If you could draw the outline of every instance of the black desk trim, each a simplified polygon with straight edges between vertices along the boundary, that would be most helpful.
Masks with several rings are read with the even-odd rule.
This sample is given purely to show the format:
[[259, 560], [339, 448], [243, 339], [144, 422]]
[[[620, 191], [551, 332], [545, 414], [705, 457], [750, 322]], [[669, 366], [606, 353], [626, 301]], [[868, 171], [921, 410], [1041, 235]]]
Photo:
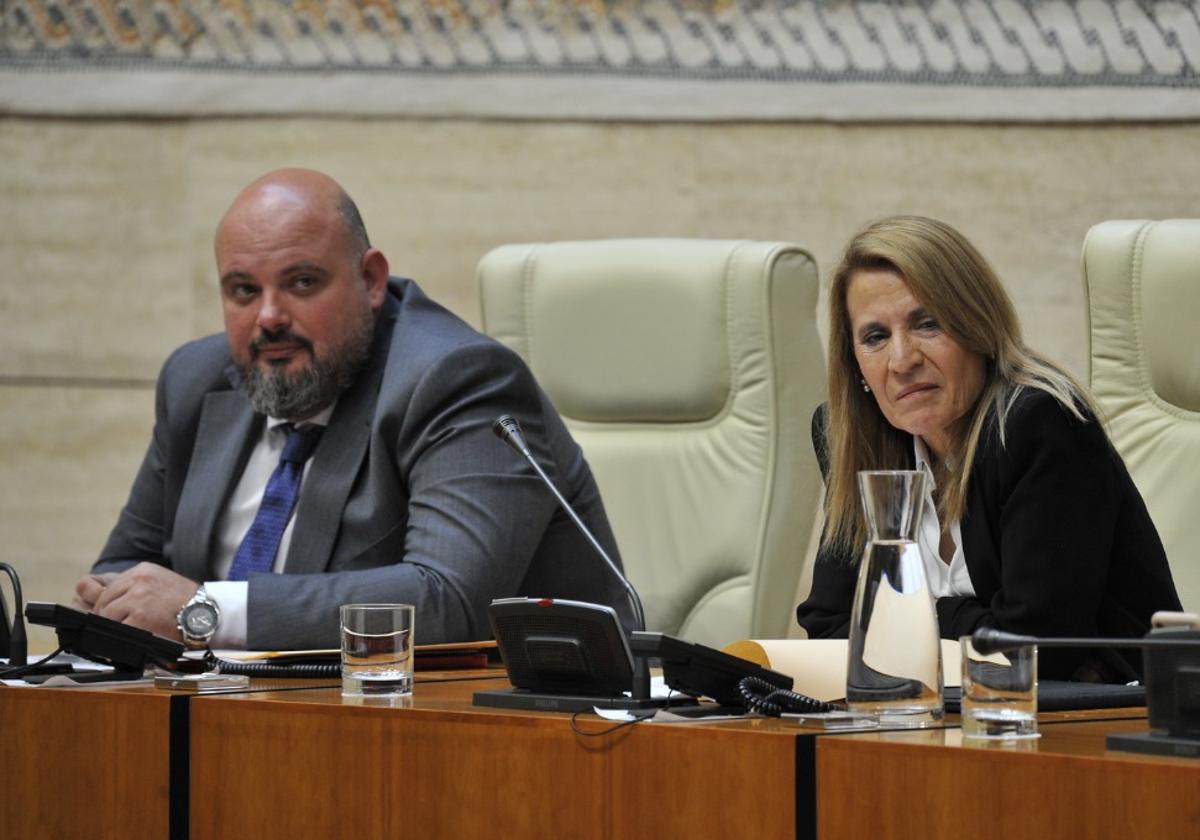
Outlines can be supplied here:
[[795, 765], [794, 770], [795, 788], [795, 840], [816, 840], [817, 834], [816, 793], [816, 753], [817, 737], [807, 734], [795, 737]]
[[190, 834], [190, 702], [193, 695], [183, 694], [171, 696], [169, 718], [169, 777], [168, 794], [169, 840], [189, 840]]

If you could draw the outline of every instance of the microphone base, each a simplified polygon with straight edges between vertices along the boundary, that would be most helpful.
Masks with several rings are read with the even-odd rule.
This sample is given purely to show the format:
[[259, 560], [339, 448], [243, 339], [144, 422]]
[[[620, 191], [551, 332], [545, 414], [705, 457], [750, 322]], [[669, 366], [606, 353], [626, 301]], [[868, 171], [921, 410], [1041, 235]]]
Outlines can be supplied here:
[[[537, 692], [516, 688], [475, 692], [472, 705], [498, 708], [541, 711], [570, 712], [590, 711], [595, 708], [636, 711], [658, 709], [667, 705], [667, 698], [637, 698], [622, 696], [595, 696]], [[687, 698], [674, 697], [671, 705], [694, 704]]]
[[1106, 736], [1106, 748], [1110, 750], [1200, 759], [1200, 738], [1177, 736], [1152, 731], [1144, 733], [1132, 733], [1110, 734]]

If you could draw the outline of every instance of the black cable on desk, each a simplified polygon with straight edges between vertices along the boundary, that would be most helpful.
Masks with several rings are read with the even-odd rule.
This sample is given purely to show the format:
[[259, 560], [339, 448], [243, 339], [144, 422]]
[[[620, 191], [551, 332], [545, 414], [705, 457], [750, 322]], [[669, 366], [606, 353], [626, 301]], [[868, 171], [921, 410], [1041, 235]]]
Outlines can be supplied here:
[[836, 706], [792, 691], [780, 688], [760, 678], [753, 676], [747, 676], [740, 681], [737, 688], [748, 710], [766, 716], [779, 717], [783, 712], [804, 713], [821, 713], [837, 710]]
[[63, 652], [63, 648], [61, 646], [53, 652], [39, 661], [12, 668], [0, 668], [0, 679], [19, 679], [23, 678], [27, 675], [35, 675], [39, 670], [51, 665], [52, 660]]
[[204, 657], [205, 663], [211, 668], [225, 674], [270, 678], [340, 678], [342, 673], [340, 664], [325, 664], [303, 663], [287, 665], [271, 663], [236, 662], [219, 658], [210, 650], [206, 650]]

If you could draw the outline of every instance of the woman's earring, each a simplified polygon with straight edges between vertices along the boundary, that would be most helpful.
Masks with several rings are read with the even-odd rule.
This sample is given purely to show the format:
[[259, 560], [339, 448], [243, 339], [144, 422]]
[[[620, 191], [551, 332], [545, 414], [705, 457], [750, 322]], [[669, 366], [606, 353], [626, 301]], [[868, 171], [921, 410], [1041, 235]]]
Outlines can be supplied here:
[[864, 392], [870, 392], [871, 390], [870, 386], [866, 382], [864, 377], [860, 377], [860, 382], [862, 386]]

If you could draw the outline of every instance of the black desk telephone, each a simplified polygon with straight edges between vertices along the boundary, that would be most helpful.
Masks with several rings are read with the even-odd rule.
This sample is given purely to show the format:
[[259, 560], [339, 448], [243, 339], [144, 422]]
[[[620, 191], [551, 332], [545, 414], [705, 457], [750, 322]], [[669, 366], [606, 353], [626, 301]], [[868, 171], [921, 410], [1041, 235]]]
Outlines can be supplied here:
[[61, 651], [110, 666], [116, 674], [104, 674], [107, 679], [140, 677], [147, 666], [158, 665], [174, 669], [185, 648], [180, 643], [132, 626], [56, 604], [40, 602], [29, 602], [24, 614], [31, 623], [55, 628]]

